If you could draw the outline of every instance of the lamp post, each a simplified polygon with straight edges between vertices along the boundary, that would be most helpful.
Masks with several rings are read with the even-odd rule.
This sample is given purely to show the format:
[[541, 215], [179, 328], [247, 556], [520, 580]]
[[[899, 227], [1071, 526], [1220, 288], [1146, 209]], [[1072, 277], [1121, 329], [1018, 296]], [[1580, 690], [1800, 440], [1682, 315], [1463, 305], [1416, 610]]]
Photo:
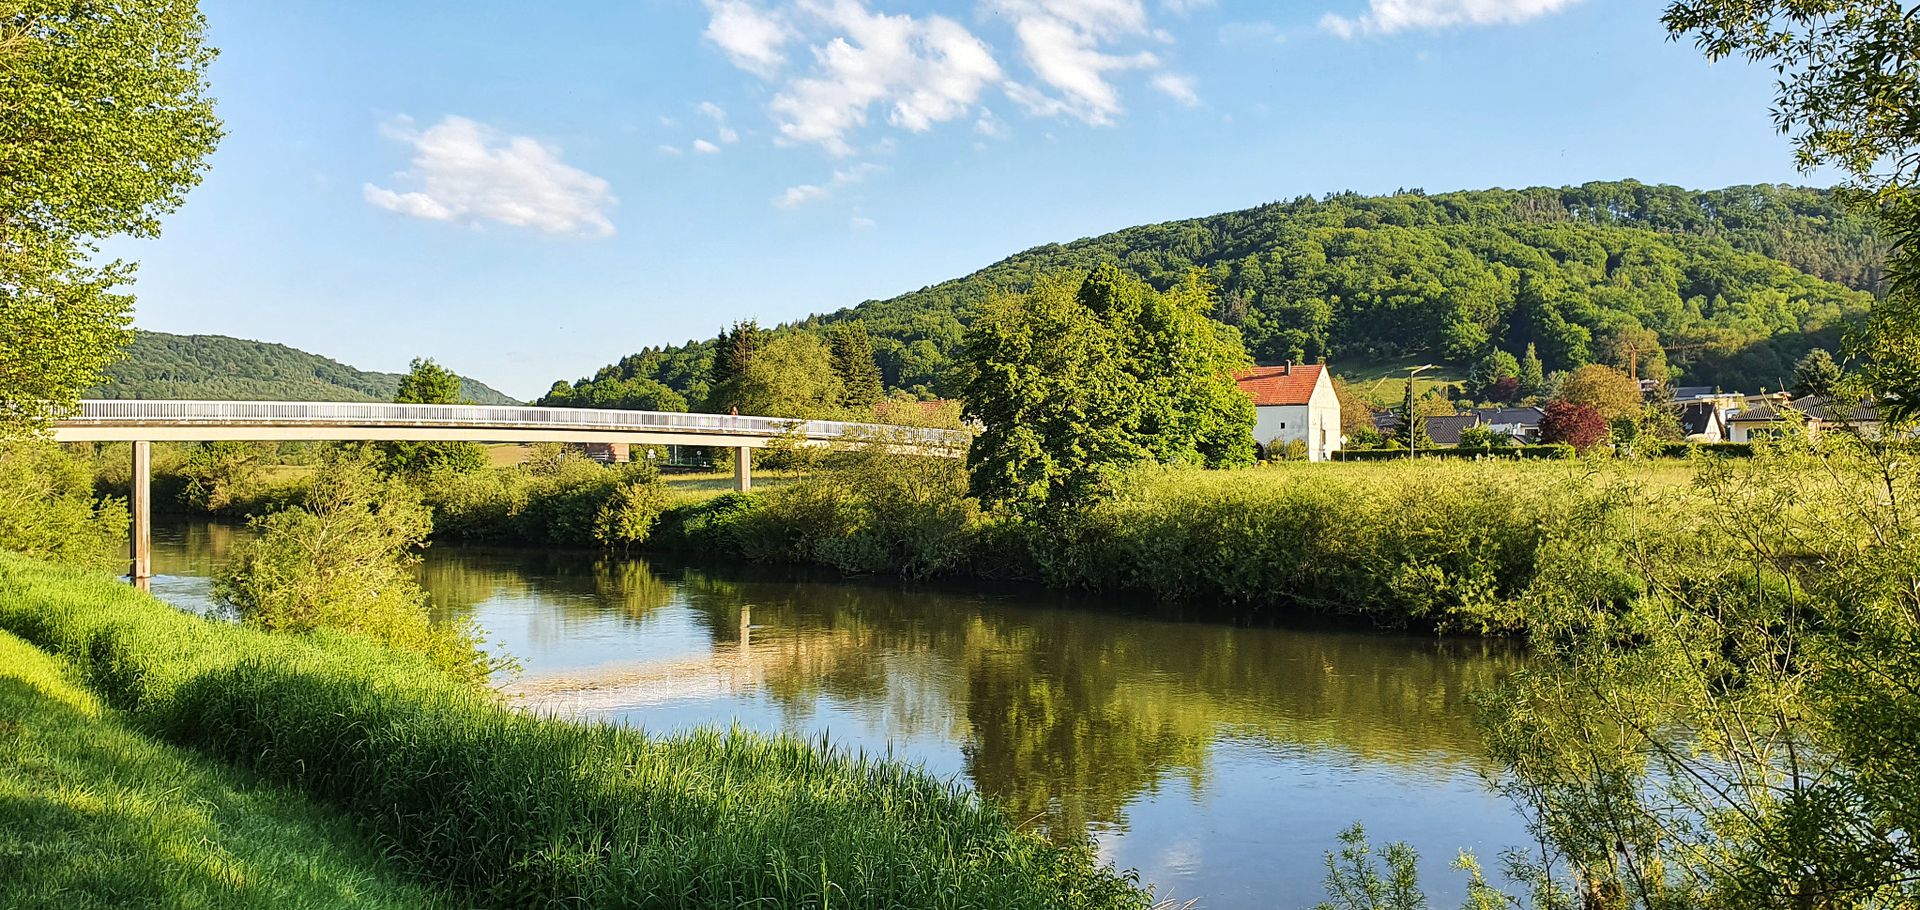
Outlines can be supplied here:
[[1420, 427], [1416, 426], [1415, 399], [1416, 380], [1419, 373], [1436, 368], [1431, 364], [1408, 368], [1406, 423], [1410, 460], [1417, 459], [1417, 449]]

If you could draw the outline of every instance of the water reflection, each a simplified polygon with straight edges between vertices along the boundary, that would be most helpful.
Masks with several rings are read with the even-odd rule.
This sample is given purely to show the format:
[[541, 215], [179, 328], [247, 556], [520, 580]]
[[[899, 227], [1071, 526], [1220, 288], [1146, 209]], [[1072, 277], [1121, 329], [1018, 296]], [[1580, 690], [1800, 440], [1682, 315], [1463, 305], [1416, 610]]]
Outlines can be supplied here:
[[[533, 709], [615, 719], [656, 729], [727, 723], [825, 737], [842, 746], [903, 756], [965, 781], [1022, 819], [1057, 835], [1092, 830], [1109, 857], [1181, 897], [1199, 897], [1208, 908], [1309, 906], [1320, 898], [1321, 856], [1342, 826], [1364, 819], [1381, 839], [1407, 839], [1423, 849], [1432, 880], [1452, 886], [1445, 864], [1461, 846], [1488, 853], [1522, 838], [1518, 820], [1479, 786], [1480, 757], [1465, 698], [1514, 665], [1515, 656], [1493, 645], [1347, 633], [1238, 628], [1137, 618], [1031, 591], [989, 592], [914, 588], [793, 573], [730, 571], [582, 554], [434, 547], [419, 569], [438, 616], [471, 616], [527, 667], [505, 690]], [[190, 525], [157, 537], [158, 591], [185, 603], [205, 594], [202, 576], [223, 557], [236, 532], [220, 525]]]

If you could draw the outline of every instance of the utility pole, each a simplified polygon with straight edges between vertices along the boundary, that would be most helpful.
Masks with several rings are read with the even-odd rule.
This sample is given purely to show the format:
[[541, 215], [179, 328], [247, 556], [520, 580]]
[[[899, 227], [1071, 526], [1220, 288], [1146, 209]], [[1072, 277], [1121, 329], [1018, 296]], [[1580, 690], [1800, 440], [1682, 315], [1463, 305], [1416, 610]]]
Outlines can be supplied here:
[[1410, 461], [1417, 458], [1418, 437], [1422, 428], [1416, 425], [1415, 400], [1416, 379], [1419, 373], [1436, 368], [1431, 364], [1408, 368], [1406, 423]]

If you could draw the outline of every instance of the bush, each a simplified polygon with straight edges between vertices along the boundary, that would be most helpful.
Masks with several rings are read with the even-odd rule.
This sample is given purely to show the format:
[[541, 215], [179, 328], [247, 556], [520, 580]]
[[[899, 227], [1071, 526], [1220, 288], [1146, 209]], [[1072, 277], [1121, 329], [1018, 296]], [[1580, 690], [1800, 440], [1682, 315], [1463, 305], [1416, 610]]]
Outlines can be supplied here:
[[98, 569], [117, 569], [126, 566], [129, 517], [124, 501], [95, 497], [91, 467], [49, 442], [37, 439], [0, 439], [0, 549]]
[[667, 503], [665, 490], [659, 487], [657, 468], [643, 461], [610, 467], [558, 446], [539, 447], [523, 466], [472, 471], [435, 471], [414, 480], [433, 515], [436, 535], [452, 539], [578, 547], [634, 545], [643, 541]]
[[1595, 484], [1557, 468], [1427, 461], [1401, 465], [1287, 468], [1261, 472], [1214, 473], [1162, 470], [1137, 473], [1114, 500], [1089, 511], [1038, 556], [1049, 580], [1057, 584], [1146, 591], [1167, 599], [1248, 608], [1362, 615], [1381, 625], [1415, 624], [1504, 633], [1525, 627], [1511, 605], [1539, 571], [1544, 544], [1592, 508], [1600, 495]]
[[424, 654], [438, 667], [473, 684], [484, 683], [499, 664], [482, 651], [470, 625], [432, 625], [426, 608], [427, 594], [414, 577], [415, 553], [431, 528], [431, 517], [414, 492], [397, 480], [381, 478], [367, 462], [345, 456], [324, 468], [312, 483], [304, 504], [252, 520], [257, 536], [236, 546], [230, 562], [218, 570], [214, 592], [219, 600], [235, 608], [244, 622], [266, 630], [306, 633], [328, 628], [365, 635], [387, 646]]
[[747, 527], [755, 532], [741, 539], [747, 558], [820, 563], [851, 573], [896, 573], [912, 577], [930, 577], [967, 565], [972, 549], [972, 530], [980, 511], [967, 494], [968, 477], [958, 460], [893, 453], [882, 440], [838, 450], [824, 457], [809, 478], [768, 491]]
[[856, 908], [1145, 908], [1151, 897], [1098, 861], [1085, 841], [1056, 847], [955, 786], [897, 762], [819, 751], [793, 738], [707, 731], [664, 738], [606, 725], [582, 725], [513, 711], [406, 656], [333, 635], [277, 636], [185, 615], [106, 579], [0, 556], [0, 626], [75, 661], [91, 686], [149, 730], [307, 791], [352, 816], [380, 841], [390, 859], [423, 878], [459, 887], [477, 906], [612, 906]]

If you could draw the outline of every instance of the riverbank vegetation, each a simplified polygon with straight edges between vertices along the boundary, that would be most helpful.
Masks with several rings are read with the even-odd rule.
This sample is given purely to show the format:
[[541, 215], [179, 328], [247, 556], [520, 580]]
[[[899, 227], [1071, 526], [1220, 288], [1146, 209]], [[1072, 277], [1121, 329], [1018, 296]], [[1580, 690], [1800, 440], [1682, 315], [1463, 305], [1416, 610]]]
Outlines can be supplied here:
[[0, 632], [0, 816], [0, 906], [14, 908], [62, 907], [84, 910], [140, 906], [259, 908], [265, 910], [363, 907], [408, 910], [456, 905], [428, 886], [408, 880], [343, 818], [292, 792], [192, 752], [151, 740], [91, 691], [74, 682], [64, 663], [5, 632]]
[[0, 555], [0, 627], [72, 663], [90, 688], [142, 730], [295, 788], [339, 810], [383, 844], [390, 861], [424, 880], [443, 883], [478, 904], [727, 907], [756, 904], [806, 907], [1145, 907], [1150, 899], [1125, 877], [1098, 863], [1085, 841], [1057, 845], [1015, 827], [981, 799], [898, 763], [847, 755], [788, 738], [711, 731], [664, 738], [610, 726], [582, 725], [515, 712], [420, 660], [347, 633], [275, 634], [190, 616], [101, 576]]

